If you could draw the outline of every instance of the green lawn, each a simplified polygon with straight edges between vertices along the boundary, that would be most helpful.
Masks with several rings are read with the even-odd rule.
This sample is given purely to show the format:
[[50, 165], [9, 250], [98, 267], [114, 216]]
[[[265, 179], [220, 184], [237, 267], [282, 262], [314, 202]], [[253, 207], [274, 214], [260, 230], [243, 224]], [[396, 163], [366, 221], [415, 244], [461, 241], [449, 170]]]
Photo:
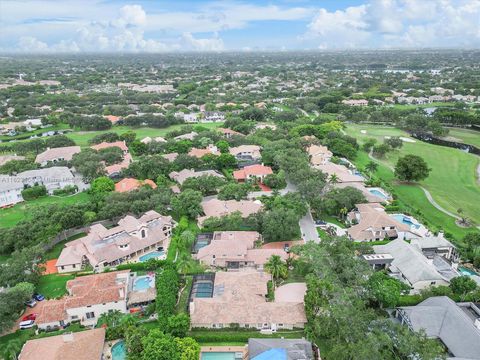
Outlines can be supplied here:
[[[480, 213], [478, 204], [480, 204], [480, 189], [476, 177], [476, 169], [480, 161], [480, 157], [452, 148], [434, 145], [415, 140], [415, 143], [405, 142], [402, 148], [389, 154], [382, 162], [386, 165], [390, 176], [386, 176], [384, 168], [383, 175], [391, 180], [393, 175], [387, 166], [394, 166], [399, 157], [408, 154], [415, 154], [423, 157], [432, 170], [428, 178], [420, 183], [431, 193], [435, 201], [446, 210], [456, 214], [458, 208], [462, 208], [465, 215], [476, 223], [480, 225]], [[408, 137], [408, 134], [398, 129], [383, 126], [351, 124], [346, 129], [347, 134], [356, 137], [361, 142], [368, 138], [375, 138], [382, 143], [384, 136], [401, 136]], [[423, 197], [419, 188], [411, 185], [398, 185], [397, 190], [409, 200], [418, 197]], [[359, 130], [367, 130], [367, 134], [362, 134]]]
[[39, 283], [37, 287], [37, 291], [44, 296], [49, 299], [59, 298], [67, 293], [66, 288], [66, 282], [76, 277], [72, 274], [51, 274], [49, 275], [45, 275], [40, 277]]
[[[171, 131], [179, 129], [187, 124], [179, 124], [164, 128], [157, 128], [141, 127], [135, 128], [127, 126], [115, 126], [110, 129], [102, 131], [77, 131], [67, 134], [68, 137], [75, 141], [76, 144], [83, 147], [89, 146], [89, 140], [98, 135], [104, 133], [110, 132], [114, 132], [120, 134], [124, 133], [128, 131], [133, 131], [137, 134], [137, 138], [142, 139], [146, 137], [152, 137], [164, 136]], [[220, 127], [224, 124], [222, 123], [206, 123], [197, 125], [210, 129]]]
[[480, 131], [458, 128], [449, 128], [449, 132], [448, 137], [452, 137], [457, 139], [464, 143], [476, 146], [476, 147], [480, 148]]
[[57, 196], [47, 196], [35, 200], [27, 201], [17, 204], [10, 208], [0, 209], [0, 228], [12, 227], [21, 220], [29, 217], [32, 210], [40, 206], [48, 204], [69, 204], [87, 202], [90, 196], [85, 192], [81, 192], [72, 196], [61, 197]]

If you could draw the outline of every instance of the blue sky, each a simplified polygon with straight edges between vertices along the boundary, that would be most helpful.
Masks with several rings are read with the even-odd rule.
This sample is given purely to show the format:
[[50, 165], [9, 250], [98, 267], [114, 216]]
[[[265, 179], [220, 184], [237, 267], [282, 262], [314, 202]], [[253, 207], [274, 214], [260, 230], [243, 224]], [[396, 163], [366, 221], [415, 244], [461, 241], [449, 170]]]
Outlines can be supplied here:
[[114, 0], [0, 0], [0, 52], [136, 52], [292, 50], [319, 49], [426, 48], [434, 47], [457, 48], [480, 48], [480, 0], [290, 0], [268, 1], [239, 0], [211, 1], [204, 0], [136, 1]]

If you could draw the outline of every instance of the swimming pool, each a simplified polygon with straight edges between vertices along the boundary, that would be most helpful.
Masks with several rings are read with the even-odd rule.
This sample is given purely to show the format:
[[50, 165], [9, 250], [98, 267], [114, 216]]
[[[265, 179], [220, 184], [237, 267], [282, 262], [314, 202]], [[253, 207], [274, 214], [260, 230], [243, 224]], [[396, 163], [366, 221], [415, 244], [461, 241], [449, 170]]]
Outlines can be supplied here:
[[143, 291], [153, 287], [154, 280], [153, 277], [147, 276], [142, 276], [136, 278], [133, 285], [133, 290], [136, 291]]
[[237, 354], [241, 356], [237, 357], [235, 352], [203, 352], [201, 355], [201, 360], [231, 360], [242, 359], [241, 353]]
[[462, 275], [472, 276], [477, 275], [478, 275], [477, 273], [467, 268], [463, 267], [459, 267], [458, 270]]
[[413, 226], [415, 229], [419, 229], [420, 227], [420, 225], [411, 221], [410, 218], [402, 214], [395, 214], [390, 216], [392, 217], [399, 222], [405, 224], [409, 226]]
[[379, 190], [374, 188], [370, 189], [367, 190], [371, 193], [371, 194], [381, 198], [385, 200], [389, 199], [388, 198], [386, 194]]
[[118, 342], [111, 348], [112, 360], [126, 360], [126, 349], [124, 341], [123, 340]]
[[165, 256], [165, 252], [163, 251], [154, 251], [147, 254], [140, 256], [139, 260], [140, 262], [144, 262], [147, 261], [151, 259], [164, 258]]

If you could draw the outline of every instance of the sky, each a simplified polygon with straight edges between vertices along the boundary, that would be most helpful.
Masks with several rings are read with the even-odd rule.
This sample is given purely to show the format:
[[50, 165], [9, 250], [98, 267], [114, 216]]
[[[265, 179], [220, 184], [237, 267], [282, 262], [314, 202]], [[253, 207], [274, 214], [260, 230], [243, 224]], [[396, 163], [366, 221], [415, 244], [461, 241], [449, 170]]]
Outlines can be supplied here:
[[85, 52], [125, 53], [195, 51], [257, 51], [426, 48], [480, 48], [480, 0], [281, 0], [277, 1], [255, 0], [166, 0], [0, 0], [0, 52], [40, 53]]

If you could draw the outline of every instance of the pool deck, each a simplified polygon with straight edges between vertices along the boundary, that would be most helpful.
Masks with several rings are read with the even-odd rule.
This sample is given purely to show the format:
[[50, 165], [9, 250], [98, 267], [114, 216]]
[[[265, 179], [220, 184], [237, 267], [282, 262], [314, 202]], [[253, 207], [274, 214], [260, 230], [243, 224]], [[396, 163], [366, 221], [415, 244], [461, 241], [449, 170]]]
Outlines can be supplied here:
[[215, 352], [239, 352], [243, 353], [243, 359], [246, 360], [248, 359], [248, 356], [247, 345], [243, 346], [202, 346], [201, 349], [200, 358], [201, 360], [201, 355], [202, 353]]
[[105, 359], [112, 359], [112, 355], [111, 350], [114, 345], [119, 342], [123, 340], [119, 339], [116, 339], [118, 340], [107, 341], [104, 343], [103, 356], [102, 358]]

